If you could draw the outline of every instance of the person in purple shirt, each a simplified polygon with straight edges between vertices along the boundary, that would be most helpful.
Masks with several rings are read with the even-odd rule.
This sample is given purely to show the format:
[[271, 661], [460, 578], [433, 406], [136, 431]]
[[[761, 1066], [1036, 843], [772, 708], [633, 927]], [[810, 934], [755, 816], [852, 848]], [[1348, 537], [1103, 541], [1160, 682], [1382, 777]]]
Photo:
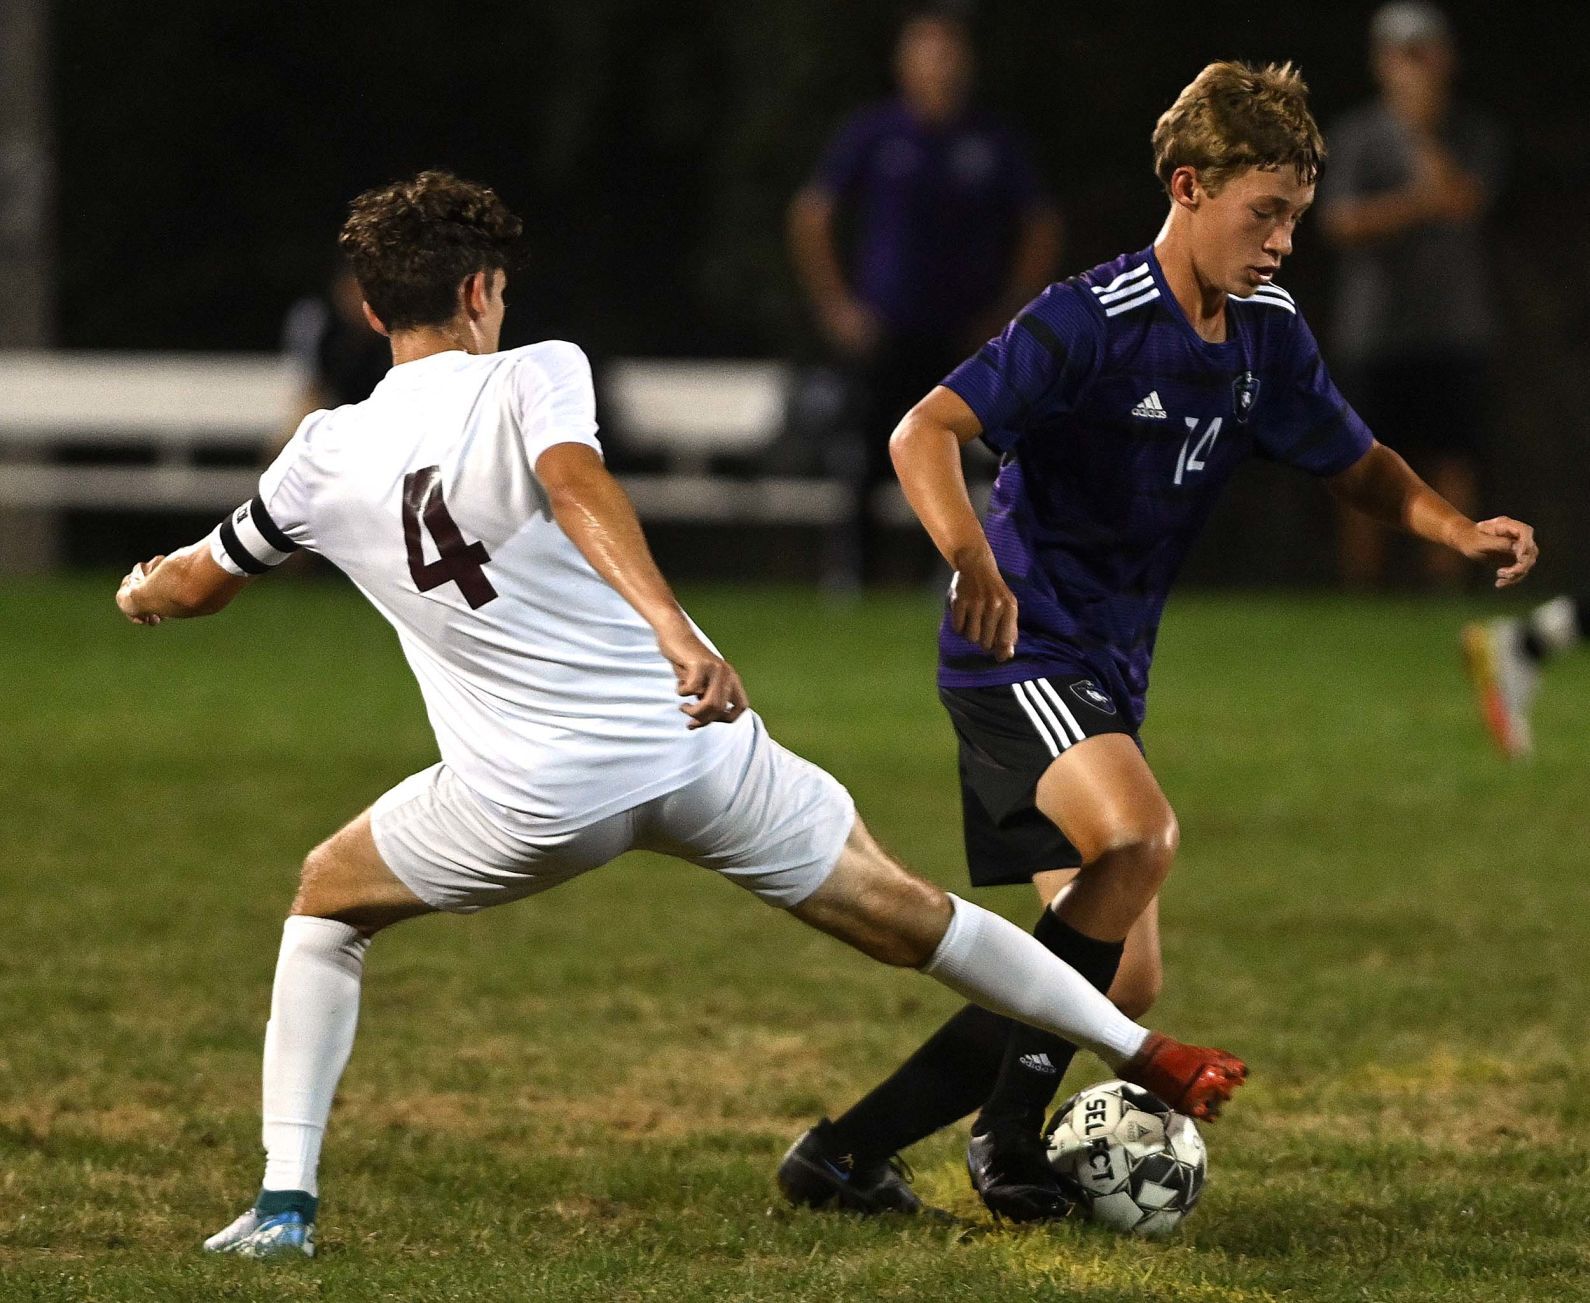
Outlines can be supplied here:
[[[1321, 478], [1343, 504], [1495, 569], [1498, 587], [1519, 582], [1537, 558], [1531, 527], [1503, 516], [1476, 524], [1435, 493], [1365, 426], [1333, 386], [1307, 323], [1274, 277], [1312, 200], [1324, 146], [1307, 107], [1305, 83], [1291, 66], [1208, 65], [1158, 121], [1152, 145], [1171, 209], [1154, 245], [1047, 288], [1003, 330], [913, 407], [892, 436], [892, 456], [909, 501], [955, 574], [940, 635], [939, 691], [959, 737], [965, 842], [974, 886], [1033, 881], [1045, 906], [1034, 934], [1128, 1012], [1145, 1012], [1161, 985], [1156, 901], [1177, 849], [1178, 825], [1138, 741], [1159, 617], [1179, 567], [1230, 474], [1249, 456], [1269, 457]], [[915, 1211], [921, 1205], [899, 1173], [895, 1152], [981, 1106], [967, 1154], [972, 1182], [992, 1212], [1015, 1221], [1062, 1217], [1070, 1205], [1043, 1154], [1041, 1119], [1074, 1052], [1072, 1045], [968, 1008], [956, 1014], [890, 1078], [832, 1123], [825, 1119], [795, 1142], [778, 1173], [792, 1202], [862, 1211]], [[979, 437], [1001, 454], [1002, 465], [985, 521], [979, 522], [967, 495], [958, 452]]]
[[788, 220], [792, 257], [824, 338], [853, 381], [856, 397], [855, 422], [862, 446], [847, 468], [853, 496], [851, 538], [835, 579], [848, 583], [876, 578], [877, 538], [870, 511], [871, 496], [888, 477], [887, 434], [919, 396], [1048, 280], [1057, 261], [1059, 226], [1055, 206], [1044, 196], [1024, 142], [995, 116], [971, 105], [973, 53], [965, 24], [950, 16], [927, 12], [904, 24], [895, 53], [899, 98], [862, 109], [845, 122], [827, 147], [810, 182], [793, 199]]

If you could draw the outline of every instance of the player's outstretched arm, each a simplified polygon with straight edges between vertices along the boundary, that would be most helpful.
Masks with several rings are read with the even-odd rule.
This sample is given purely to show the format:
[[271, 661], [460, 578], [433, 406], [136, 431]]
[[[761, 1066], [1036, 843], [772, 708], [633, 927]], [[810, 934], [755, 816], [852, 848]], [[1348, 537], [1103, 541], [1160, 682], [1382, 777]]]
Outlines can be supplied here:
[[1357, 463], [1327, 480], [1334, 496], [1377, 520], [1431, 542], [1446, 546], [1471, 560], [1497, 566], [1495, 587], [1507, 587], [1524, 579], [1539, 556], [1532, 526], [1508, 517], [1497, 517], [1476, 523], [1462, 514], [1417, 476], [1400, 455], [1377, 441]]
[[1018, 613], [1016, 599], [1000, 575], [994, 555], [969, 497], [960, 460], [960, 446], [983, 434], [981, 422], [962, 398], [952, 390], [939, 385], [906, 414], [890, 438], [890, 453], [902, 488], [912, 508], [955, 574], [951, 592], [951, 613], [954, 630], [1004, 662], [1014, 656]]
[[696, 698], [681, 707], [693, 728], [735, 720], [748, 706], [747, 695], [736, 670], [700, 638], [653, 559], [634, 509], [622, 488], [604, 466], [597, 452], [585, 443], [556, 443], [538, 456], [534, 470], [548, 493], [557, 523], [594, 568], [654, 629], [660, 651], [674, 667], [680, 696]]
[[213, 614], [226, 606], [250, 581], [250, 576], [233, 576], [213, 560], [203, 542], [188, 546], [173, 554], [158, 556], [136, 565], [122, 580], [116, 595], [117, 607], [135, 624], [154, 625], [165, 619], [184, 618]]

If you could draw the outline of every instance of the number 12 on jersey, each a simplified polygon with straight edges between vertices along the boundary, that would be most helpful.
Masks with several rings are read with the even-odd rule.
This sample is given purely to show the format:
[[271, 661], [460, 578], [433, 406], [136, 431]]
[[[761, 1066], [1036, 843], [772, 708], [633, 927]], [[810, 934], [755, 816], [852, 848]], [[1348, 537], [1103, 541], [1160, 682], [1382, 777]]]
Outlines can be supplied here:
[[[482, 568], [491, 559], [481, 541], [467, 543], [444, 503], [439, 466], [430, 466], [415, 471], [405, 476], [402, 505], [403, 527], [409, 570], [419, 592], [427, 592], [452, 581], [474, 610], [499, 596]], [[421, 535], [421, 522], [437, 548], [438, 560], [426, 562]]]

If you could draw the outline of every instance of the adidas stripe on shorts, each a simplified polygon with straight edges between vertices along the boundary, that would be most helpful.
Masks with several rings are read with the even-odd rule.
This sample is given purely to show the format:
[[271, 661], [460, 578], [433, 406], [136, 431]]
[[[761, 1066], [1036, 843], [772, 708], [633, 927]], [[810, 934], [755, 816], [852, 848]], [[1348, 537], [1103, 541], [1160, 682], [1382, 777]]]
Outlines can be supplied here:
[[939, 689], [957, 734], [966, 857], [973, 887], [1028, 883], [1036, 872], [1080, 866], [1082, 856], [1056, 826], [1034, 804], [1037, 783], [1055, 758], [1084, 738], [1107, 733], [1123, 733], [1138, 741], [1132, 723], [1091, 677], [1080, 672], [998, 686]]

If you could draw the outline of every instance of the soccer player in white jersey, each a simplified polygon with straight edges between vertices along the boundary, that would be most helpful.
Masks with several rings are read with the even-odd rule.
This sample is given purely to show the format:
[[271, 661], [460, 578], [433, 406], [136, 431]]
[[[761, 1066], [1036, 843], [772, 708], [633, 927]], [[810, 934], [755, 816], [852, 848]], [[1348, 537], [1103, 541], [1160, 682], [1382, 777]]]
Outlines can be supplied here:
[[318, 1160], [331, 1101], [354, 1040], [364, 956], [372, 935], [391, 924], [438, 910], [469, 912], [548, 889], [637, 846], [664, 851], [719, 872], [881, 962], [918, 968], [966, 997], [1089, 1046], [1119, 1072], [1197, 1116], [1211, 1116], [1246, 1075], [1237, 1058], [1148, 1033], [1024, 931], [915, 877], [877, 847], [839, 782], [771, 740], [736, 673], [683, 611], [651, 558], [632, 507], [601, 461], [588, 363], [577, 346], [555, 341], [497, 352], [507, 265], [521, 226], [489, 189], [432, 171], [356, 199], [341, 237], [375, 327], [390, 337], [395, 366], [367, 401], [309, 415], [247, 502], [202, 542], [134, 567], [116, 594], [121, 611], [139, 625], [219, 611], [254, 577], [304, 547], [335, 562], [395, 628], [425, 700], [442, 761], [398, 784], [308, 855], [282, 938], [263, 1052], [264, 1180], [255, 1204], [204, 1246], [249, 1256], [313, 1255]]

